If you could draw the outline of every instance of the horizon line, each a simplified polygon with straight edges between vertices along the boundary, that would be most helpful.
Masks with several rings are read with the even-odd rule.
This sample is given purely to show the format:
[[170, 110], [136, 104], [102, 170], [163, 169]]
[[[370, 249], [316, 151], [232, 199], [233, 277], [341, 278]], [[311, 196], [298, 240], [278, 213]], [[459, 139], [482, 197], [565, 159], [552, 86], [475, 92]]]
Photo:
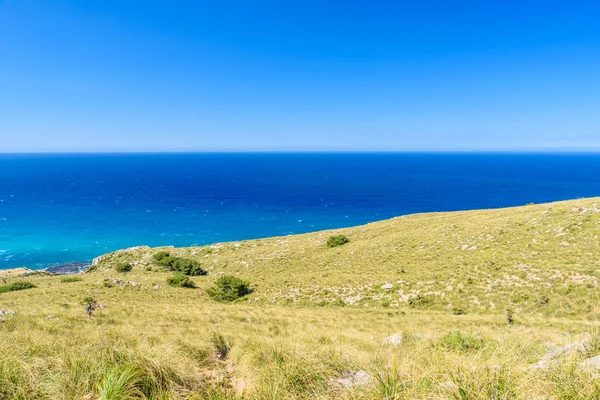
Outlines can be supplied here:
[[461, 150], [418, 149], [410, 150], [324, 150], [287, 150], [283, 149], [279, 150], [259, 149], [237, 150], [135, 150], [57, 150], [23, 151], [0, 151], [0, 155], [83, 155], [87, 154], [94, 155], [111, 155], [128, 154], [132, 155], [137, 154], [141, 155], [164, 154], [239, 154], [591, 154], [600, 154], [600, 148], [596, 149], [483, 149]]

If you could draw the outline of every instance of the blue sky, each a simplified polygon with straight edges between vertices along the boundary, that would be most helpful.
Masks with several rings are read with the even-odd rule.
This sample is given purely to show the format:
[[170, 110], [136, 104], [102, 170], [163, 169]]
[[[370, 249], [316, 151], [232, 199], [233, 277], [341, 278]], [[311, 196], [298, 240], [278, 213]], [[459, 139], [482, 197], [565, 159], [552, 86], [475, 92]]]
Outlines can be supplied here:
[[600, 150], [600, 1], [577, 2], [477, 1], [258, 1], [0, 0], [0, 151], [155, 151], [322, 150], [375, 151]]

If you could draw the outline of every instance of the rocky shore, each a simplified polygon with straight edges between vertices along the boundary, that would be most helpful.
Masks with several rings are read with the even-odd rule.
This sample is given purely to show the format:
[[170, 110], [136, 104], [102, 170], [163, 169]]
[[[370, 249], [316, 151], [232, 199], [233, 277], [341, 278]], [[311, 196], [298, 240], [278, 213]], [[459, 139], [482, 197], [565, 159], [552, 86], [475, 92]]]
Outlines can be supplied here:
[[83, 272], [93, 263], [89, 262], [71, 262], [53, 266], [40, 270], [35, 270], [27, 268], [13, 268], [4, 270], [0, 270], [0, 278], [7, 278], [11, 277], [24, 276], [34, 274], [44, 273], [64, 275], [65, 274], [73, 274]]

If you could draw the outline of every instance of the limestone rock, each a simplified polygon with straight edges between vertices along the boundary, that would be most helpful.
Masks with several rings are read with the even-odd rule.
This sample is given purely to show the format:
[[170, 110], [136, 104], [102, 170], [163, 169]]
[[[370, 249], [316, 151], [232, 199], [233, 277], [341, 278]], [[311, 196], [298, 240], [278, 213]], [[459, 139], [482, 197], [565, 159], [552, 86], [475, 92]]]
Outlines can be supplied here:
[[386, 345], [398, 346], [402, 343], [403, 339], [403, 336], [399, 334], [395, 334], [391, 336], [384, 339], [383, 344]]
[[585, 351], [588, 344], [588, 340], [583, 340], [577, 342], [571, 343], [554, 349], [550, 351], [543, 356], [538, 363], [531, 365], [530, 369], [545, 369], [550, 367], [554, 363], [556, 359], [570, 354], [579, 353]]
[[591, 368], [600, 369], [600, 355], [584, 360], [580, 365], [582, 366]]
[[336, 379], [332, 379], [332, 382], [344, 388], [351, 388], [357, 386], [365, 386], [370, 384], [372, 380], [372, 376], [367, 371], [362, 370], [355, 372], [347, 372], [346, 377]]

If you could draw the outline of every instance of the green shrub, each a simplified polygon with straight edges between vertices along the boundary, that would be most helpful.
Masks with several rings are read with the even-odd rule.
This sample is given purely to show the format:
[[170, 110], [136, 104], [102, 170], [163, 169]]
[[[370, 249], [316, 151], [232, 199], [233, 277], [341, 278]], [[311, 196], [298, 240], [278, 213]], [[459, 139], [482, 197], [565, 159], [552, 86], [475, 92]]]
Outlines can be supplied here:
[[182, 273], [189, 276], [197, 276], [206, 275], [207, 271], [202, 268], [200, 263], [194, 260], [181, 258], [177, 258], [173, 263], [171, 269], [174, 271]]
[[24, 281], [17, 281], [6, 285], [0, 286], [0, 293], [22, 290], [26, 289], [35, 288], [36, 286], [30, 282]]
[[195, 284], [191, 281], [189, 277], [185, 275], [180, 273], [172, 276], [167, 279], [167, 283], [171, 286], [175, 287], [194, 288], [195, 288]]
[[181, 273], [185, 275], [192, 276], [199, 276], [208, 274], [201, 266], [201, 264], [197, 261], [185, 258], [178, 257], [172, 256], [167, 251], [163, 251], [156, 253], [153, 257], [156, 263], [160, 266], [165, 267], [172, 271]]
[[160, 251], [153, 256], [153, 258], [158, 265], [163, 266], [169, 266], [172, 258], [169, 252], [165, 251]]
[[448, 349], [453, 350], [466, 351], [474, 349], [479, 349], [483, 347], [485, 343], [483, 339], [476, 338], [469, 334], [458, 331], [453, 331], [443, 337], [441, 342], [442, 346]]
[[132, 270], [132, 266], [130, 263], [126, 262], [120, 262], [122, 263], [118, 263], [115, 267], [115, 270], [120, 273], [124, 273], [128, 272]]
[[211, 288], [207, 289], [207, 293], [212, 299], [223, 302], [231, 302], [247, 295], [252, 292], [248, 282], [234, 276], [228, 275], [224, 275], [218, 279]]
[[61, 279], [61, 283], [69, 283], [82, 281], [83, 280], [79, 277], [75, 276], [68, 276], [70, 277], [65, 277]]
[[330, 247], [335, 247], [343, 245], [349, 242], [350, 241], [348, 237], [344, 235], [333, 235], [335, 236], [330, 236], [327, 241], [327, 246]]

